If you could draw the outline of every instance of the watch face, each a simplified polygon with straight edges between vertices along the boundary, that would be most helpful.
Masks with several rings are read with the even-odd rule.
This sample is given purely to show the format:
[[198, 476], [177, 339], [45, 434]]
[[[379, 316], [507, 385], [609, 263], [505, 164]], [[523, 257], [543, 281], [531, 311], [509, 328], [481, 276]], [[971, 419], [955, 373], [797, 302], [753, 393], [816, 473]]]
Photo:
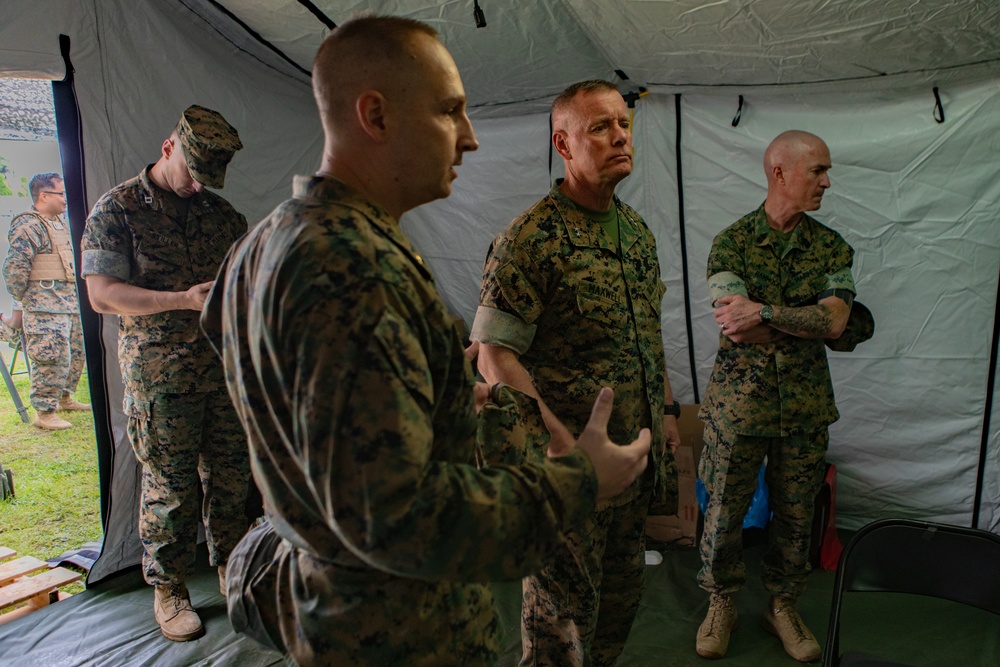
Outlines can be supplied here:
[[770, 304], [766, 304], [761, 307], [760, 312], [761, 319], [765, 322], [770, 322], [773, 317], [773, 308]]

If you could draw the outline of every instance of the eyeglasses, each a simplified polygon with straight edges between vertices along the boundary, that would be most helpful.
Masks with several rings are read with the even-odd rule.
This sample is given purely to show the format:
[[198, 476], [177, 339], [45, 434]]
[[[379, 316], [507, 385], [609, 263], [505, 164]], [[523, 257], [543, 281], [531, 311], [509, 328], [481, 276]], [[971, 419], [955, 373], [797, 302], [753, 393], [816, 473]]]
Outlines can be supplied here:
[[65, 191], [61, 191], [57, 192], [53, 191], [42, 191], [42, 193], [60, 196], [65, 196]]

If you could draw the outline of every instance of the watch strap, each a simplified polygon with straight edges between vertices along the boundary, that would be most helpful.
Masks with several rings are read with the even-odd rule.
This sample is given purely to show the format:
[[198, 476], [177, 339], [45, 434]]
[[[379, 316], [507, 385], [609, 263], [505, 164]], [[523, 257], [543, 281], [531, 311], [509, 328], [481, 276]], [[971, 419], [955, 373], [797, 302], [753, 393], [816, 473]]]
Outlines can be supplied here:
[[763, 304], [759, 312], [762, 320], [765, 324], [770, 323], [774, 315], [773, 305], [768, 304]]

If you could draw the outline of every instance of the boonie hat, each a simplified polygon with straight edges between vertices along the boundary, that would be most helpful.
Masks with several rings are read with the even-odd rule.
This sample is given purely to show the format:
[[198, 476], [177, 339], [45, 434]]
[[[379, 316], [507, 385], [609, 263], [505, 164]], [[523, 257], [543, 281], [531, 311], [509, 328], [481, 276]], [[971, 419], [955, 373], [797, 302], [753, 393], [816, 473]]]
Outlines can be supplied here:
[[827, 347], [835, 351], [848, 352], [853, 351], [857, 345], [868, 340], [873, 337], [875, 326], [873, 315], [865, 305], [858, 301], [854, 301], [851, 310], [847, 324], [839, 339], [829, 339], [825, 340]]
[[204, 186], [215, 188], [223, 188], [227, 165], [235, 153], [243, 147], [236, 130], [218, 112], [193, 104], [185, 110], [176, 128], [186, 162], [193, 178]]

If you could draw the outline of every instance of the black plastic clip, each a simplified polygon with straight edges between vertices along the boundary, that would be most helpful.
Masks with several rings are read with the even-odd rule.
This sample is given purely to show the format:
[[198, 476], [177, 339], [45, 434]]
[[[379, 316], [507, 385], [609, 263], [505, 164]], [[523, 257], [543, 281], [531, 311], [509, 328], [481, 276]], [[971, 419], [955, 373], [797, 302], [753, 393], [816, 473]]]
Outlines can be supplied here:
[[621, 93], [629, 109], [635, 109], [635, 104], [638, 99], [648, 94], [648, 90], [644, 87], [639, 87], [639, 91], [635, 92]]
[[738, 100], [738, 108], [736, 113], [731, 123], [732, 127], [737, 127], [741, 119], [742, 112], [744, 105], [744, 95], [739, 95]]
[[945, 122], [945, 116], [939, 92], [939, 88], [935, 86], [933, 89], [933, 93], [935, 98], [935, 105], [933, 113], [933, 116], [936, 122], [940, 124]]

